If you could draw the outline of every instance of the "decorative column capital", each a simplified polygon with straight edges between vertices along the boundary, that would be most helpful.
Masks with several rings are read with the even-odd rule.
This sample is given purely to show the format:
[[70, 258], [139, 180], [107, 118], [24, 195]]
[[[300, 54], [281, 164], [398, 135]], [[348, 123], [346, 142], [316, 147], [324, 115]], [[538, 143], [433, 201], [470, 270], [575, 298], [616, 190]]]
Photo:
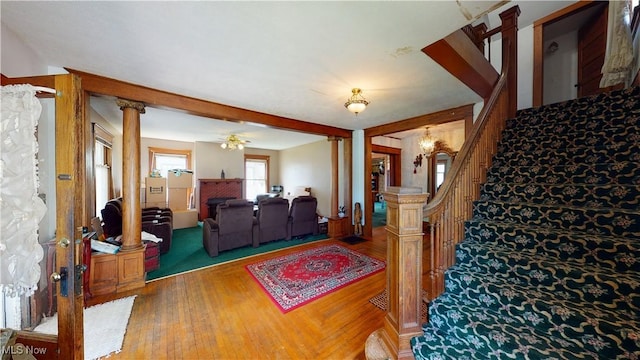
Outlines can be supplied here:
[[327, 141], [334, 141], [338, 142], [343, 140], [343, 138], [342, 137], [330, 135], [331, 136], [327, 136]]
[[124, 110], [124, 108], [131, 108], [137, 110], [140, 114], [144, 114], [145, 112], [145, 107], [144, 103], [123, 99], [118, 98], [115, 103], [121, 108], [119, 109]]

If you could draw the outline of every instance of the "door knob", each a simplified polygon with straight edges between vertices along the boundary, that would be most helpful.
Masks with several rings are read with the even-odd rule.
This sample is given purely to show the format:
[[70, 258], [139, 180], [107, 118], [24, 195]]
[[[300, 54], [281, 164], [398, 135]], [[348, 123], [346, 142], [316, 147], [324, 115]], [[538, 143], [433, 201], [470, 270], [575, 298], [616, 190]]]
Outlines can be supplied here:
[[53, 272], [50, 277], [52, 281], [57, 282], [58, 282], [62, 279], [62, 275], [56, 272]]
[[67, 248], [70, 244], [70, 240], [66, 238], [62, 238], [57, 244], [63, 248]]

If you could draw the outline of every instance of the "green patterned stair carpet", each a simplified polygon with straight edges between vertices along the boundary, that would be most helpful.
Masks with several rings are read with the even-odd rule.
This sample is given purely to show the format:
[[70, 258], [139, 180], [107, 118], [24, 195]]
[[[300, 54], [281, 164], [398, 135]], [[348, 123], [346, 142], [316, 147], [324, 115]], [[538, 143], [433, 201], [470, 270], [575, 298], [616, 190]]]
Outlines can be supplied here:
[[518, 111], [517, 117], [509, 120], [478, 201], [474, 202], [473, 217], [465, 223], [465, 239], [456, 246], [456, 264], [445, 272], [445, 293], [428, 305], [429, 321], [423, 326], [424, 334], [410, 340], [416, 359], [640, 359], [640, 88], [636, 87], [546, 106]]

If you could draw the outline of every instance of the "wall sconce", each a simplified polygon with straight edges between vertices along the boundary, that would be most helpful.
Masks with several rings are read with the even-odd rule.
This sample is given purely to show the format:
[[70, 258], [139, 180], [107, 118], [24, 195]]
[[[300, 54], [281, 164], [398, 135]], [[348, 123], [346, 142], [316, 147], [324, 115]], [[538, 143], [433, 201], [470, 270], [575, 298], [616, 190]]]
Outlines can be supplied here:
[[421, 154], [419, 154], [416, 158], [413, 163], [414, 167], [414, 172], [412, 173], [416, 174], [417, 172], [417, 167], [421, 167], [423, 158], [423, 155]]

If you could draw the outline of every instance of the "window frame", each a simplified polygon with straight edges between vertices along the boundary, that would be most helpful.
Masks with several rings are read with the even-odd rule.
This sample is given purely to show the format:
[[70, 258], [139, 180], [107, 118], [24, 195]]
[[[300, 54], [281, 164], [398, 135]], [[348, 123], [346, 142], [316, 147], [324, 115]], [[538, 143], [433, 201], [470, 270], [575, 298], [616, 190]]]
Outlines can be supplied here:
[[[244, 166], [243, 168], [245, 173], [245, 184], [244, 188], [245, 190], [245, 194], [243, 194], [246, 200], [247, 196], [246, 191], [248, 187], [246, 183], [249, 179], [247, 179], [246, 168], [247, 162], [253, 161], [258, 162], [264, 162], [266, 166], [265, 183], [265, 193], [269, 193], [270, 175], [270, 156], [266, 155], [260, 155], [244, 154]], [[250, 180], [255, 180], [254, 178]]]
[[186, 163], [187, 167], [186, 170], [192, 170], [191, 153], [193, 152], [190, 150], [174, 149], [155, 147], [148, 147], [149, 159], [148, 165], [149, 165], [148, 171], [151, 172], [155, 167], [155, 155], [169, 155], [186, 156]]

